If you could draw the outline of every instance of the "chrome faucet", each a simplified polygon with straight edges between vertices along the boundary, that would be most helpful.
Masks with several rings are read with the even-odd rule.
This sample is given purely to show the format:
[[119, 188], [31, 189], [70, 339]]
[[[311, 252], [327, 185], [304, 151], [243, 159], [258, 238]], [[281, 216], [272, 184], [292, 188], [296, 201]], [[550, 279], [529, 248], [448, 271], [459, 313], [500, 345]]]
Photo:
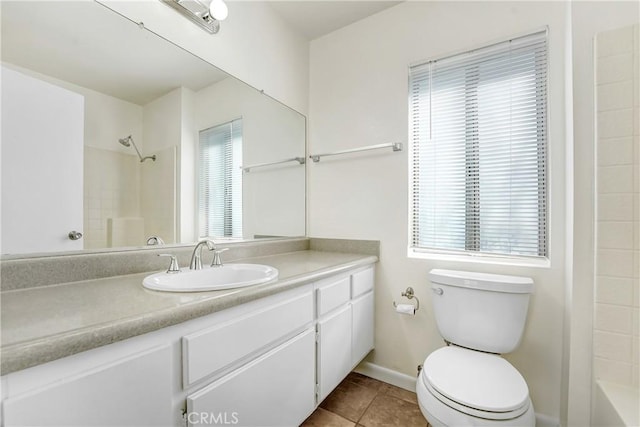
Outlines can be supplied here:
[[201, 256], [202, 248], [205, 244], [210, 251], [215, 250], [215, 243], [211, 240], [204, 240], [197, 243], [195, 247], [191, 258], [190, 265], [190, 270], [198, 270], [202, 269], [202, 265]]

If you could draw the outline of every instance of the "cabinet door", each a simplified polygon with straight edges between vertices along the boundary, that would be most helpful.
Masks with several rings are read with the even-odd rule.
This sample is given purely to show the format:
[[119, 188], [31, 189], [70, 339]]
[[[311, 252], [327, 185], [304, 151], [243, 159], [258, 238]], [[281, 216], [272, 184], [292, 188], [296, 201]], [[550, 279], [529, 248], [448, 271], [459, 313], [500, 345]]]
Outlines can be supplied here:
[[225, 376], [199, 391], [187, 397], [187, 421], [190, 426], [226, 424], [241, 426], [287, 426], [300, 425], [311, 413], [315, 409], [314, 392], [315, 379], [314, 360], [315, 333], [313, 329], [309, 329], [248, 364]]
[[317, 349], [318, 354], [317, 359], [317, 363], [319, 391], [319, 402], [325, 399], [328, 394], [343, 380], [350, 371], [352, 367], [351, 359], [351, 338], [352, 332], [351, 305], [347, 304], [345, 307], [336, 312], [332, 315], [319, 320], [317, 325], [319, 337]]
[[18, 426], [152, 426], [173, 424], [172, 405], [172, 380], [171, 367], [173, 363], [171, 348], [167, 346], [139, 353], [113, 363], [48, 386], [9, 398], [3, 402], [4, 422], [5, 427]]
[[352, 302], [352, 366], [357, 365], [374, 347], [374, 292], [370, 292]]

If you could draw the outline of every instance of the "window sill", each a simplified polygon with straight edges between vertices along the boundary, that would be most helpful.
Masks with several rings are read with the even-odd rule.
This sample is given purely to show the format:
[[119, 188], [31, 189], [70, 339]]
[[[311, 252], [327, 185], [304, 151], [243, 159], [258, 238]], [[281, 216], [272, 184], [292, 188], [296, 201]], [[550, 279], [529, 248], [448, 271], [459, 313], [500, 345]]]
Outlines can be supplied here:
[[532, 258], [483, 255], [464, 254], [456, 254], [437, 252], [433, 251], [419, 250], [409, 247], [407, 255], [409, 258], [429, 260], [467, 263], [478, 264], [485, 264], [507, 266], [527, 267], [534, 268], [550, 268], [551, 264], [549, 258]]

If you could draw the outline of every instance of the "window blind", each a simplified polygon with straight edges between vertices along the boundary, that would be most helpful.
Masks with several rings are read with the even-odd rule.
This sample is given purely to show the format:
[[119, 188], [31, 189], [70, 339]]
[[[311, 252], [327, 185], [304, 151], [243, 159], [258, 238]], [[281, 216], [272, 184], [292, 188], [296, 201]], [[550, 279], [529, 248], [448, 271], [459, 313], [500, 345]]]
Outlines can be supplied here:
[[200, 131], [199, 136], [199, 174], [198, 179], [199, 195], [198, 199], [199, 233], [200, 237], [229, 237], [238, 238], [242, 237], [242, 172], [240, 167], [242, 163], [242, 118], [224, 124]]
[[525, 256], [547, 257], [547, 35], [544, 31], [484, 48], [411, 67], [409, 83], [411, 159], [411, 247], [415, 249]]

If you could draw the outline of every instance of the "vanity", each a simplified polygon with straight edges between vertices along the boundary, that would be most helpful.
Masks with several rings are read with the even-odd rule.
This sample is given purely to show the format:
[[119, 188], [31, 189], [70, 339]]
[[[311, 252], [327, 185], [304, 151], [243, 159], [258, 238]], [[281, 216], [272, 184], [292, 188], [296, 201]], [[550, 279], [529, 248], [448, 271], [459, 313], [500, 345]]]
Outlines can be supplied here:
[[2, 391], [2, 415], [5, 426], [30, 425], [174, 425], [227, 425], [280, 426], [299, 425], [374, 347], [374, 255], [302, 250], [241, 260], [273, 266], [281, 272], [278, 281], [246, 288], [194, 293], [171, 293], [148, 290], [140, 285], [147, 273], [134, 274], [2, 292]]

